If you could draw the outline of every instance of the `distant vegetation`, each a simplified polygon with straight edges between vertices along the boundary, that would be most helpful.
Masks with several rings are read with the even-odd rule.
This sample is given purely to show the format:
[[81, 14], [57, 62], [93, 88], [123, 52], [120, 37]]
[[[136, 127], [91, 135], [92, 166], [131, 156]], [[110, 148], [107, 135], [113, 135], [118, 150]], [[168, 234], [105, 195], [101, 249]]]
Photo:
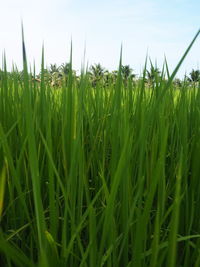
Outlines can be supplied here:
[[[154, 67], [151, 62], [151, 68], [145, 70], [145, 75], [140, 76], [134, 72], [132, 68], [128, 65], [121, 65], [121, 75], [124, 86], [127, 87], [128, 83], [135, 84], [144, 78], [145, 84], [151, 86], [160, 80], [167, 80], [167, 76], [166, 72], [161, 71], [158, 67]], [[57, 88], [61, 87], [65, 84], [68, 77], [70, 73], [70, 63], [64, 63], [59, 66], [56, 64], [52, 64], [47, 68], [43, 70], [44, 81], [52, 87]], [[117, 81], [118, 69], [110, 72], [103, 67], [99, 63], [97, 64], [91, 65], [85, 74], [88, 75], [89, 80], [91, 83], [92, 87], [95, 87], [99, 82], [104, 87], [108, 87]], [[200, 70], [196, 70], [192, 69], [190, 73], [182, 79], [176, 78], [173, 82], [174, 86], [180, 86], [185, 83], [189, 86], [197, 85], [200, 80]], [[14, 67], [12, 72], [6, 74], [11, 78], [16, 78], [19, 82], [23, 80], [23, 71], [19, 71]], [[41, 73], [37, 74], [29, 74], [29, 78], [36, 82], [41, 82]], [[76, 71], [72, 69], [73, 78], [78, 82], [80, 81], [81, 75], [77, 75]], [[0, 80], [3, 72], [0, 68]]]

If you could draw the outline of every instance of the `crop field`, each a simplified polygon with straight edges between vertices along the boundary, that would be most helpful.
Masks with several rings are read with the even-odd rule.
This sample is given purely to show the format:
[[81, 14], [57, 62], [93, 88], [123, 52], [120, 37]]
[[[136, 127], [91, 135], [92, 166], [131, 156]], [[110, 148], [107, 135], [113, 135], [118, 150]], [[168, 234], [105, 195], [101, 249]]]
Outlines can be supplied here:
[[135, 80], [123, 80], [121, 58], [115, 81], [111, 79], [105, 85], [101, 80], [91, 81], [89, 74], [84, 70], [78, 78], [73, 72], [71, 61], [68, 74], [56, 88], [46, 80], [43, 56], [39, 83], [35, 78], [34, 70], [31, 75], [28, 70], [24, 45], [23, 50], [24, 71], [21, 77], [15, 67], [11, 73], [6, 70], [6, 59], [0, 75], [0, 266], [4, 267], [21, 266], [26, 267], [83, 266], [98, 267], [102, 266], [115, 267], [175, 267], [200, 266], [200, 107], [200, 84], [182, 81], [178, 87], [173, 81], [177, 72], [199, 33], [198, 33], [171, 75], [165, 62], [162, 73], [149, 83], [146, 82], [146, 64], [142, 78]]

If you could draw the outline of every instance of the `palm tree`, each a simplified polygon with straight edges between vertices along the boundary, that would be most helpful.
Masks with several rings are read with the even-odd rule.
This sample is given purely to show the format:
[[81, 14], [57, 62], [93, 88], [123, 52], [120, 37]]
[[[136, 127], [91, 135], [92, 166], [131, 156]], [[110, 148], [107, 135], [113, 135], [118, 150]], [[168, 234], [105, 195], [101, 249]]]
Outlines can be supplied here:
[[70, 74], [71, 67], [71, 63], [62, 63], [60, 67], [61, 72], [66, 76], [68, 76], [69, 72]]
[[132, 70], [129, 65], [124, 65], [123, 67], [123, 64], [121, 69], [122, 77], [124, 81], [125, 87], [127, 84], [128, 80], [132, 81], [136, 76], [133, 72], [133, 68]]
[[105, 72], [105, 68], [102, 67], [100, 63], [92, 65], [91, 64], [89, 74], [92, 80], [92, 84], [94, 87], [97, 83], [98, 82], [104, 77]]
[[101, 65], [100, 63], [96, 64], [95, 64], [90, 67], [90, 72], [93, 76], [98, 77], [103, 77], [105, 70]]
[[56, 72], [59, 72], [60, 71], [60, 67], [59, 67], [55, 64], [50, 64], [49, 70], [50, 74], [52, 74]]
[[152, 85], [158, 81], [160, 77], [160, 73], [161, 73], [159, 69], [159, 68], [151, 66], [150, 71], [148, 70], [146, 70], [147, 75], [147, 79], [150, 85]]
[[200, 70], [195, 70], [193, 69], [189, 75], [191, 76], [187, 78], [189, 79], [188, 80], [191, 82], [196, 83], [200, 81]]
[[51, 64], [49, 69], [50, 77], [50, 82], [51, 86], [56, 87], [60, 87], [62, 84], [64, 80], [64, 76], [65, 77], [69, 74], [71, 66], [70, 63], [66, 63], [65, 65], [64, 63], [60, 66], [55, 65], [57, 64]]
[[126, 80], [128, 80], [129, 77], [131, 77], [133, 71], [130, 67], [129, 65], [124, 65], [123, 67], [123, 64], [121, 69], [122, 75], [122, 77]]
[[60, 68], [61, 72], [64, 77], [67, 77], [70, 73], [72, 70], [72, 74], [75, 78], [76, 74], [76, 71], [72, 69], [71, 63], [65, 63], [61, 64]]
[[103, 82], [104, 80], [104, 85], [107, 86], [108, 86], [114, 82], [114, 78], [113, 73], [112, 73], [107, 70], [104, 72]]

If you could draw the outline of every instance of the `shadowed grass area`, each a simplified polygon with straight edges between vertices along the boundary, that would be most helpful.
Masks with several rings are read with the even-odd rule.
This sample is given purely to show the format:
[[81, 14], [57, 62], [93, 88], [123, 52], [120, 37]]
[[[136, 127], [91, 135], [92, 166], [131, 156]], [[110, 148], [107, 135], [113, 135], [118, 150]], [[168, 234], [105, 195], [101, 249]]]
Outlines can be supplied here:
[[199, 181], [200, 171], [199, 163], [200, 153], [200, 92], [198, 88], [192, 88], [183, 83], [182, 87], [176, 88], [172, 82], [182, 62], [199, 34], [199, 31], [170, 77], [167, 66], [168, 80], [164, 80], [164, 72], [159, 81], [155, 83], [154, 88], [146, 88], [145, 83], [146, 66], [143, 78], [135, 84], [122, 82], [121, 67], [121, 56], [117, 80], [105, 88], [99, 82], [93, 88], [87, 74], [82, 73], [78, 82], [72, 71], [72, 53], [71, 51], [70, 69], [67, 79], [59, 90], [53, 89], [44, 79], [44, 49], [42, 55], [41, 74], [41, 84], [36, 84], [30, 80], [27, 66], [25, 46], [23, 36], [23, 58], [24, 66], [23, 79], [19, 82], [17, 78], [17, 70], [13, 71], [11, 76], [7, 74], [5, 57], [0, 82], [0, 261], [1, 266], [53, 266], [116, 266], [156, 267], [163, 266], [199, 266], [200, 262], [200, 206], [200, 185]]

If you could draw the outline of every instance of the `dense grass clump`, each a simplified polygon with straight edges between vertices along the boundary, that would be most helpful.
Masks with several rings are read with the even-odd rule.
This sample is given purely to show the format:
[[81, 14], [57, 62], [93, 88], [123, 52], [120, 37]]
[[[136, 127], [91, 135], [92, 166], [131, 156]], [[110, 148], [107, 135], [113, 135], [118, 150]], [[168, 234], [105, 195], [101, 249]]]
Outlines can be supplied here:
[[173, 85], [172, 81], [178, 69], [165, 81], [164, 75], [149, 88], [145, 84], [145, 77], [134, 83], [122, 83], [121, 66], [116, 81], [103, 88], [100, 81], [93, 87], [87, 74], [82, 73], [78, 81], [71, 70], [60, 88], [56, 90], [46, 83], [42, 74], [40, 84], [30, 80], [28, 74], [24, 48], [24, 70], [23, 79], [19, 81], [16, 69], [8, 76], [5, 63], [0, 80], [0, 234], [0, 266], [74, 266], [137, 266], [170, 266], [200, 266], [200, 179], [200, 91], [197, 84], [191, 88], [184, 81], [179, 89]]

